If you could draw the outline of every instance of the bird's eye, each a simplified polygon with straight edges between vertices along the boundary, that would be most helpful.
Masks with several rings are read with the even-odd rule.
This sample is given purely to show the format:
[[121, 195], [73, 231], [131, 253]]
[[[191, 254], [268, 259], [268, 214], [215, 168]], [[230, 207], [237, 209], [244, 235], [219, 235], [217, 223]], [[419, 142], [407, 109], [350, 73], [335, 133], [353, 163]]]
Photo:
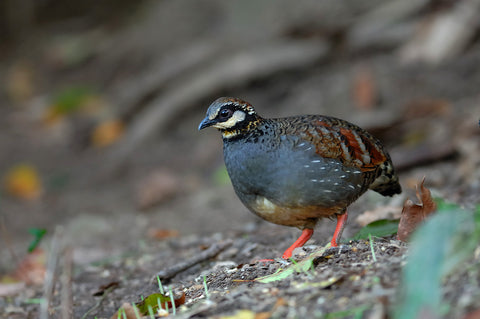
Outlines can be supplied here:
[[228, 109], [222, 109], [219, 113], [219, 117], [225, 119], [225, 118], [229, 118], [232, 114], [232, 110]]

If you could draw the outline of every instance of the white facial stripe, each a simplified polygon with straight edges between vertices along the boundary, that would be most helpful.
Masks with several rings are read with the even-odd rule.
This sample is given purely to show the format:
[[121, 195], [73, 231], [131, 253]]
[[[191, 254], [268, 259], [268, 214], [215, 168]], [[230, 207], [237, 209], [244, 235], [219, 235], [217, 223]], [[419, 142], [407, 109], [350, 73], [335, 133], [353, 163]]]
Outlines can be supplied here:
[[208, 116], [209, 120], [212, 120], [216, 118], [220, 109], [219, 107], [215, 109], [215, 113], [210, 113]]
[[219, 129], [228, 129], [233, 127], [238, 123], [244, 120], [246, 116], [246, 114], [242, 111], [237, 110], [234, 113], [227, 121], [223, 122], [216, 123], [216, 124], [212, 126]]

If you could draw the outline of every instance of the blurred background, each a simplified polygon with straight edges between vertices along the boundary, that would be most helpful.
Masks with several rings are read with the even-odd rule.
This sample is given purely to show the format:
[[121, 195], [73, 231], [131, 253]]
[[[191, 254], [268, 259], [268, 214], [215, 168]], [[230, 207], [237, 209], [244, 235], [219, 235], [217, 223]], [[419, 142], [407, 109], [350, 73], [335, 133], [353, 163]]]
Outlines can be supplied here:
[[[118, 1], [3, 0], [0, 5], [0, 171], [2, 186], [0, 196], [1, 232], [8, 245], [1, 244], [2, 270], [8, 269], [10, 257], [5, 246], [22, 252], [31, 240], [29, 228], [45, 228], [50, 235], [57, 225], [64, 225], [68, 239], [74, 244], [76, 259], [86, 262], [126, 249], [141, 240], [156, 240], [172, 236], [252, 229], [261, 222], [244, 208], [233, 192], [223, 165], [221, 137], [215, 130], [196, 131], [210, 103], [219, 96], [233, 96], [248, 100], [264, 117], [279, 117], [305, 113], [330, 115], [346, 119], [370, 131], [386, 144], [400, 174], [404, 195], [392, 200], [366, 195], [353, 208], [354, 215], [389, 201], [400, 208], [406, 197], [414, 198], [414, 185], [425, 176], [427, 185], [440, 196], [466, 206], [478, 203], [480, 172], [479, 116], [480, 112], [480, 0], [466, 0], [272, 1], [264, 0], [140, 1], [124, 0]], [[273, 226], [272, 230], [297, 235], [297, 230]], [[332, 233], [327, 231], [316, 238], [326, 240]]]

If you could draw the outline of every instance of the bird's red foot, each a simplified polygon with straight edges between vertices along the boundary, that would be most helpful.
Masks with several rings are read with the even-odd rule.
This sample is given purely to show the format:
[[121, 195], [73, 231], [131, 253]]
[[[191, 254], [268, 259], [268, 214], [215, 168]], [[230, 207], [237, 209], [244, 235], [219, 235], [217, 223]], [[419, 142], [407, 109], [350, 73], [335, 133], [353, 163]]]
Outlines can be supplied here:
[[282, 258], [285, 259], [289, 259], [292, 255], [295, 248], [301, 247], [312, 237], [313, 233], [313, 229], [304, 229], [301, 234], [299, 238], [295, 241], [293, 245], [291, 246], [283, 253]]
[[338, 247], [338, 244], [340, 240], [342, 233], [347, 221], [348, 215], [346, 211], [345, 212], [345, 213], [341, 215], [337, 215], [337, 222], [335, 231], [333, 237], [331, 241], [331, 247]]

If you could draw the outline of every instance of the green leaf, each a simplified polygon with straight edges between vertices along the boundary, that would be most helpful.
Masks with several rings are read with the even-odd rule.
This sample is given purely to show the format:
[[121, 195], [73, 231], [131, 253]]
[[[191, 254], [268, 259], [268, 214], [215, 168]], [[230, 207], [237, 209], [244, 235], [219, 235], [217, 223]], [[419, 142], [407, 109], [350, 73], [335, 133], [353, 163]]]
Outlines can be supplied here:
[[83, 104], [87, 99], [93, 95], [93, 91], [89, 88], [85, 87], [69, 87], [59, 92], [54, 98], [52, 102], [54, 106], [55, 110], [58, 114], [68, 114], [78, 110]]
[[320, 250], [312, 254], [303, 260], [297, 263], [294, 263], [285, 269], [280, 269], [273, 274], [261, 277], [255, 279], [255, 281], [263, 283], [268, 283], [276, 281], [282, 280], [295, 273], [299, 273], [304, 272], [306, 273], [313, 268], [313, 262], [315, 258], [322, 256], [326, 249], [330, 248], [330, 244], [328, 244]]
[[457, 204], [445, 201], [443, 198], [434, 198], [434, 202], [436, 203], [437, 207], [437, 211], [444, 211], [451, 210], [460, 209], [459, 205], [457, 205]]
[[273, 274], [257, 278], [254, 280], [263, 283], [268, 283], [285, 279], [296, 271], [295, 269], [296, 265], [292, 265], [286, 269], [280, 269]]
[[31, 242], [28, 248], [28, 252], [30, 253], [34, 251], [36, 249], [44, 235], [47, 233], [46, 229], [35, 228], [31, 228], [27, 230], [29, 231], [28, 232], [34, 236], [34, 238]]
[[165, 304], [167, 304], [171, 301], [169, 297], [164, 295], [164, 294], [159, 293], [155, 293], [146, 297], [145, 299], [138, 303], [136, 305], [142, 314], [143, 315], [147, 315], [149, 312], [149, 307], [156, 311], [159, 307], [158, 300], [160, 300], [161, 305], [164, 309], [166, 308]]
[[350, 240], [354, 240], [367, 239], [369, 238], [369, 234], [375, 237], [384, 237], [392, 235], [397, 233], [399, 220], [397, 219], [393, 220], [389, 219], [382, 219], [373, 222], [365, 226], [356, 233]]
[[480, 242], [480, 225], [474, 222], [478, 214], [459, 209], [441, 211], [430, 218], [413, 234], [407, 263], [403, 270], [403, 275], [400, 301], [394, 312], [394, 319], [429, 317], [443, 317], [448, 309], [442, 301], [442, 293], [441, 284], [443, 278], [465, 260], [471, 257], [475, 249]]

